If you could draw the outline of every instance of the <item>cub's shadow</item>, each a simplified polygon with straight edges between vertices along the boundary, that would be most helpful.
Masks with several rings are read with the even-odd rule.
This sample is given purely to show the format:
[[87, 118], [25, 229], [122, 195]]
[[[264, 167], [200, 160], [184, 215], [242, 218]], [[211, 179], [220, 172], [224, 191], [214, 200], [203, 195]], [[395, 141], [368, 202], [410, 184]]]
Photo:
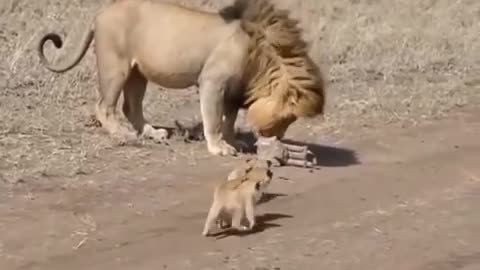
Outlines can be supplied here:
[[259, 206], [259, 204], [263, 204], [275, 199], [278, 197], [288, 196], [286, 194], [278, 193], [272, 193], [264, 192], [261, 197], [260, 199], [257, 203]]
[[[330, 146], [317, 144], [313, 143], [304, 143], [297, 141], [289, 139], [283, 139], [282, 142], [293, 145], [302, 146], [307, 146], [317, 161], [316, 165], [326, 167], [343, 167], [355, 165], [361, 164], [355, 151], [350, 149]], [[250, 154], [256, 154], [256, 149], [255, 145], [256, 139], [252, 132], [237, 132], [237, 138], [245, 143], [249, 147], [243, 152]]]
[[[239, 231], [233, 228], [227, 228], [222, 231], [217, 233], [211, 234], [211, 236], [216, 237], [217, 240], [222, 239], [229, 236], [237, 236], [242, 237], [262, 232], [268, 229], [282, 226], [273, 222], [273, 221], [284, 218], [293, 218], [293, 216], [291, 215], [276, 213], [264, 213], [266, 214], [256, 216], [256, 224], [252, 230], [243, 231]], [[241, 223], [244, 224], [244, 222]]]

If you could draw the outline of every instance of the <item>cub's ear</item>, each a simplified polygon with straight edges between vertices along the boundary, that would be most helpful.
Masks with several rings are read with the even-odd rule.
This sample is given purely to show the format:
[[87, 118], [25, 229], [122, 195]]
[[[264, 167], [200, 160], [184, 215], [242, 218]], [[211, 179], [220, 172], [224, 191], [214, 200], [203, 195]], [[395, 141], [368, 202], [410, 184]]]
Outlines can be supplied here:
[[271, 170], [267, 170], [267, 176], [270, 178], [274, 177], [273, 176], [273, 172]]
[[246, 170], [243, 168], [236, 168], [232, 172], [231, 171], [227, 177], [227, 181], [229, 181], [234, 180], [239, 178], [247, 176], [246, 175]]
[[233, 180], [239, 178], [244, 177], [253, 169], [256, 164], [256, 160], [251, 158], [247, 158], [245, 161], [245, 163], [238, 167], [233, 170], [227, 177], [227, 181]]
[[268, 170], [269, 169], [270, 169], [272, 164], [271, 160], [267, 160], [266, 162]]
[[250, 172], [253, 168], [257, 166], [258, 160], [255, 158], [247, 158], [246, 161], [246, 165], [244, 167], [246, 173]]
[[252, 167], [254, 165], [255, 161], [253, 158], [246, 158], [245, 161], [246, 165]]
[[270, 170], [270, 169], [272, 165], [272, 161], [270, 160], [261, 160], [257, 161], [257, 167], [263, 168], [269, 170]]

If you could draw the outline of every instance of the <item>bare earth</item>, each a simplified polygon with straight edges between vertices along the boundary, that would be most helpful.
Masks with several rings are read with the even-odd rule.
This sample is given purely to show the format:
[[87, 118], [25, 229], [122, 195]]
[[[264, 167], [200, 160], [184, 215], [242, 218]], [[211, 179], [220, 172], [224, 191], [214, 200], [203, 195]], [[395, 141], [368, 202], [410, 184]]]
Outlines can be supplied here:
[[[332, 270], [480, 270], [480, 108], [480, 0], [439, 0], [417, 1], [391, 0], [347, 0], [329, 1], [307, 0], [277, 0], [278, 6], [291, 9], [293, 16], [300, 20], [313, 57], [323, 70], [328, 81], [326, 114], [324, 119], [300, 120], [287, 131], [288, 139], [310, 143], [320, 162], [319, 170], [286, 167], [275, 169], [268, 202], [259, 206], [257, 231], [249, 235], [223, 234], [210, 238], [200, 235], [211, 202], [214, 184], [223, 180], [239, 159], [210, 157], [203, 142], [186, 143], [172, 138], [170, 145], [159, 145], [146, 141], [127, 146], [114, 145], [100, 129], [90, 126], [97, 80], [92, 47], [77, 68], [65, 74], [54, 74], [39, 65], [35, 50], [39, 37], [49, 30], [56, 30], [66, 37], [65, 50], [58, 52], [49, 49], [52, 61], [63, 61], [78, 44], [79, 37], [104, 1], [92, 0], [0, 0], [0, 270], [190, 269], [289, 270], [325, 269]], [[190, 120], [200, 116], [196, 89], [169, 91], [150, 84], [145, 101], [146, 116], [155, 125], [173, 126], [173, 119]], [[233, 1], [227, 0], [166, 0], [214, 10]], [[245, 123], [241, 120], [238, 126], [243, 130]]]
[[77, 187], [62, 187], [55, 184], [27, 187], [20, 183], [1, 202], [2, 258], [3, 269], [282, 269], [417, 269], [421, 270], [480, 269], [480, 214], [478, 207], [480, 200], [480, 143], [478, 136], [480, 129], [479, 112], [458, 115], [420, 128], [388, 131], [357, 141], [327, 142], [338, 149], [329, 148], [319, 152], [323, 166], [317, 172], [299, 168], [280, 168], [275, 170], [276, 179], [271, 188], [271, 200], [259, 206], [258, 231], [247, 235], [224, 234], [205, 239], [200, 233], [210, 203], [213, 184], [225, 175], [230, 167], [223, 164], [234, 163], [220, 158], [203, 158], [195, 165], [148, 166], [149, 172], [134, 168], [120, 168], [82, 177], [76, 181], [84, 183]]

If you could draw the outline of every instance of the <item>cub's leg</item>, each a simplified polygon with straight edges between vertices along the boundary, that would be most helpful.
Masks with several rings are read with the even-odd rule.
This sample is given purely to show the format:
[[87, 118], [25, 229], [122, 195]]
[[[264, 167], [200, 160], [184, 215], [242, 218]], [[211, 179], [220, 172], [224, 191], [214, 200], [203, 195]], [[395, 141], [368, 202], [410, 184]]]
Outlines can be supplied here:
[[202, 234], [202, 235], [207, 236], [208, 236], [210, 230], [214, 224], [215, 224], [221, 213], [222, 209], [221, 205], [215, 201], [212, 204], [207, 216]]
[[218, 226], [220, 229], [224, 229], [230, 227], [231, 225], [231, 215], [226, 211], [222, 211], [217, 220]]
[[158, 143], [164, 142], [168, 136], [168, 131], [164, 129], [155, 129], [145, 120], [143, 112], [143, 100], [146, 90], [147, 84], [147, 80], [140, 72], [136, 66], [131, 71], [124, 88], [124, 97], [123, 112], [136, 131], [139, 136], [151, 139]]
[[242, 231], [246, 231], [247, 229], [248, 228], [240, 224], [243, 218], [244, 211], [241, 207], [233, 211], [232, 216], [231, 227], [237, 230]]
[[224, 106], [224, 96], [223, 96], [225, 89], [225, 81], [220, 79], [201, 79], [199, 90], [200, 94], [200, 106], [204, 129], [204, 133], [208, 149], [211, 154], [224, 156], [231, 155], [236, 155], [237, 151], [234, 147], [226, 142], [223, 137], [222, 127]]
[[135, 134], [131, 132], [126, 128], [122, 126], [117, 116], [116, 107], [120, 94], [125, 83], [129, 72], [129, 64], [127, 59], [123, 59], [116, 54], [108, 45], [104, 45], [101, 38], [96, 41], [97, 53], [97, 61], [99, 84], [97, 100], [95, 110], [97, 119], [112, 137], [116, 138], [124, 142], [135, 138]]
[[251, 199], [246, 201], [245, 209], [245, 213], [246, 217], [249, 222], [249, 229], [252, 230], [255, 225], [255, 209], [254, 211], [255, 198], [251, 198]]

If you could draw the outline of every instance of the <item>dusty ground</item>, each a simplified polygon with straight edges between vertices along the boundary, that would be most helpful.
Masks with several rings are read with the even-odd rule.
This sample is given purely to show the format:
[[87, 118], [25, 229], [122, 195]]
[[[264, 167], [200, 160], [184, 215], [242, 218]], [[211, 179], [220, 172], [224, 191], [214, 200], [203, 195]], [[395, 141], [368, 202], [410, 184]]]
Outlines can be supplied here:
[[[241, 237], [237, 235], [219, 235], [215, 238], [204, 238], [200, 233], [210, 203], [213, 184], [225, 175], [234, 162], [212, 157], [199, 159], [197, 164], [186, 167], [179, 162], [166, 166], [149, 165], [144, 167], [147, 171], [114, 161], [119, 167], [77, 177], [75, 186], [65, 186], [65, 178], [50, 178], [48, 184], [20, 183], [2, 196], [0, 209], [2, 237], [2, 265], [7, 269], [309, 269], [412, 269], [425, 270], [480, 269], [480, 211], [480, 170], [479, 111], [472, 115], [461, 114], [431, 125], [409, 130], [396, 129], [361, 140], [322, 141], [336, 149], [325, 149], [321, 170], [312, 172], [304, 169], [283, 168], [275, 170], [276, 177], [270, 191], [272, 199], [259, 207], [258, 232]], [[153, 153], [148, 159], [159, 160], [163, 154]], [[210, 166], [219, 163], [226, 166]]]
[[[88, 126], [96, 83], [92, 49], [77, 68], [66, 74], [55, 75], [40, 67], [34, 49], [41, 33], [58, 27], [67, 37], [67, 50], [74, 49], [77, 39], [103, 1], [88, 0], [63, 1], [59, 0], [4, 1], [0, 7], [0, 265], [5, 269], [135, 269], [361, 269], [469, 270], [480, 268], [480, 215], [476, 206], [480, 203], [479, 135], [480, 67], [480, 1], [433, 0], [420, 2], [395, 0], [279, 1], [279, 6], [291, 8], [304, 27], [306, 38], [312, 43], [312, 54], [324, 70], [329, 81], [327, 114], [324, 120], [299, 121], [286, 134], [293, 140], [313, 143], [322, 169], [314, 171], [290, 168], [277, 169], [271, 192], [279, 195], [260, 207], [260, 232], [243, 237], [231, 236], [217, 240], [203, 238], [200, 234], [215, 181], [224, 177], [236, 161], [232, 158], [216, 158], [208, 156], [202, 143], [185, 144], [173, 140], [169, 146], [143, 142], [135, 146], [121, 147], [112, 144], [100, 130]], [[172, 125], [172, 115], [187, 119], [198, 117], [198, 99], [193, 88], [179, 91], [149, 91], [145, 103], [147, 116], [156, 124]], [[182, 1], [214, 9], [228, 1]]]

